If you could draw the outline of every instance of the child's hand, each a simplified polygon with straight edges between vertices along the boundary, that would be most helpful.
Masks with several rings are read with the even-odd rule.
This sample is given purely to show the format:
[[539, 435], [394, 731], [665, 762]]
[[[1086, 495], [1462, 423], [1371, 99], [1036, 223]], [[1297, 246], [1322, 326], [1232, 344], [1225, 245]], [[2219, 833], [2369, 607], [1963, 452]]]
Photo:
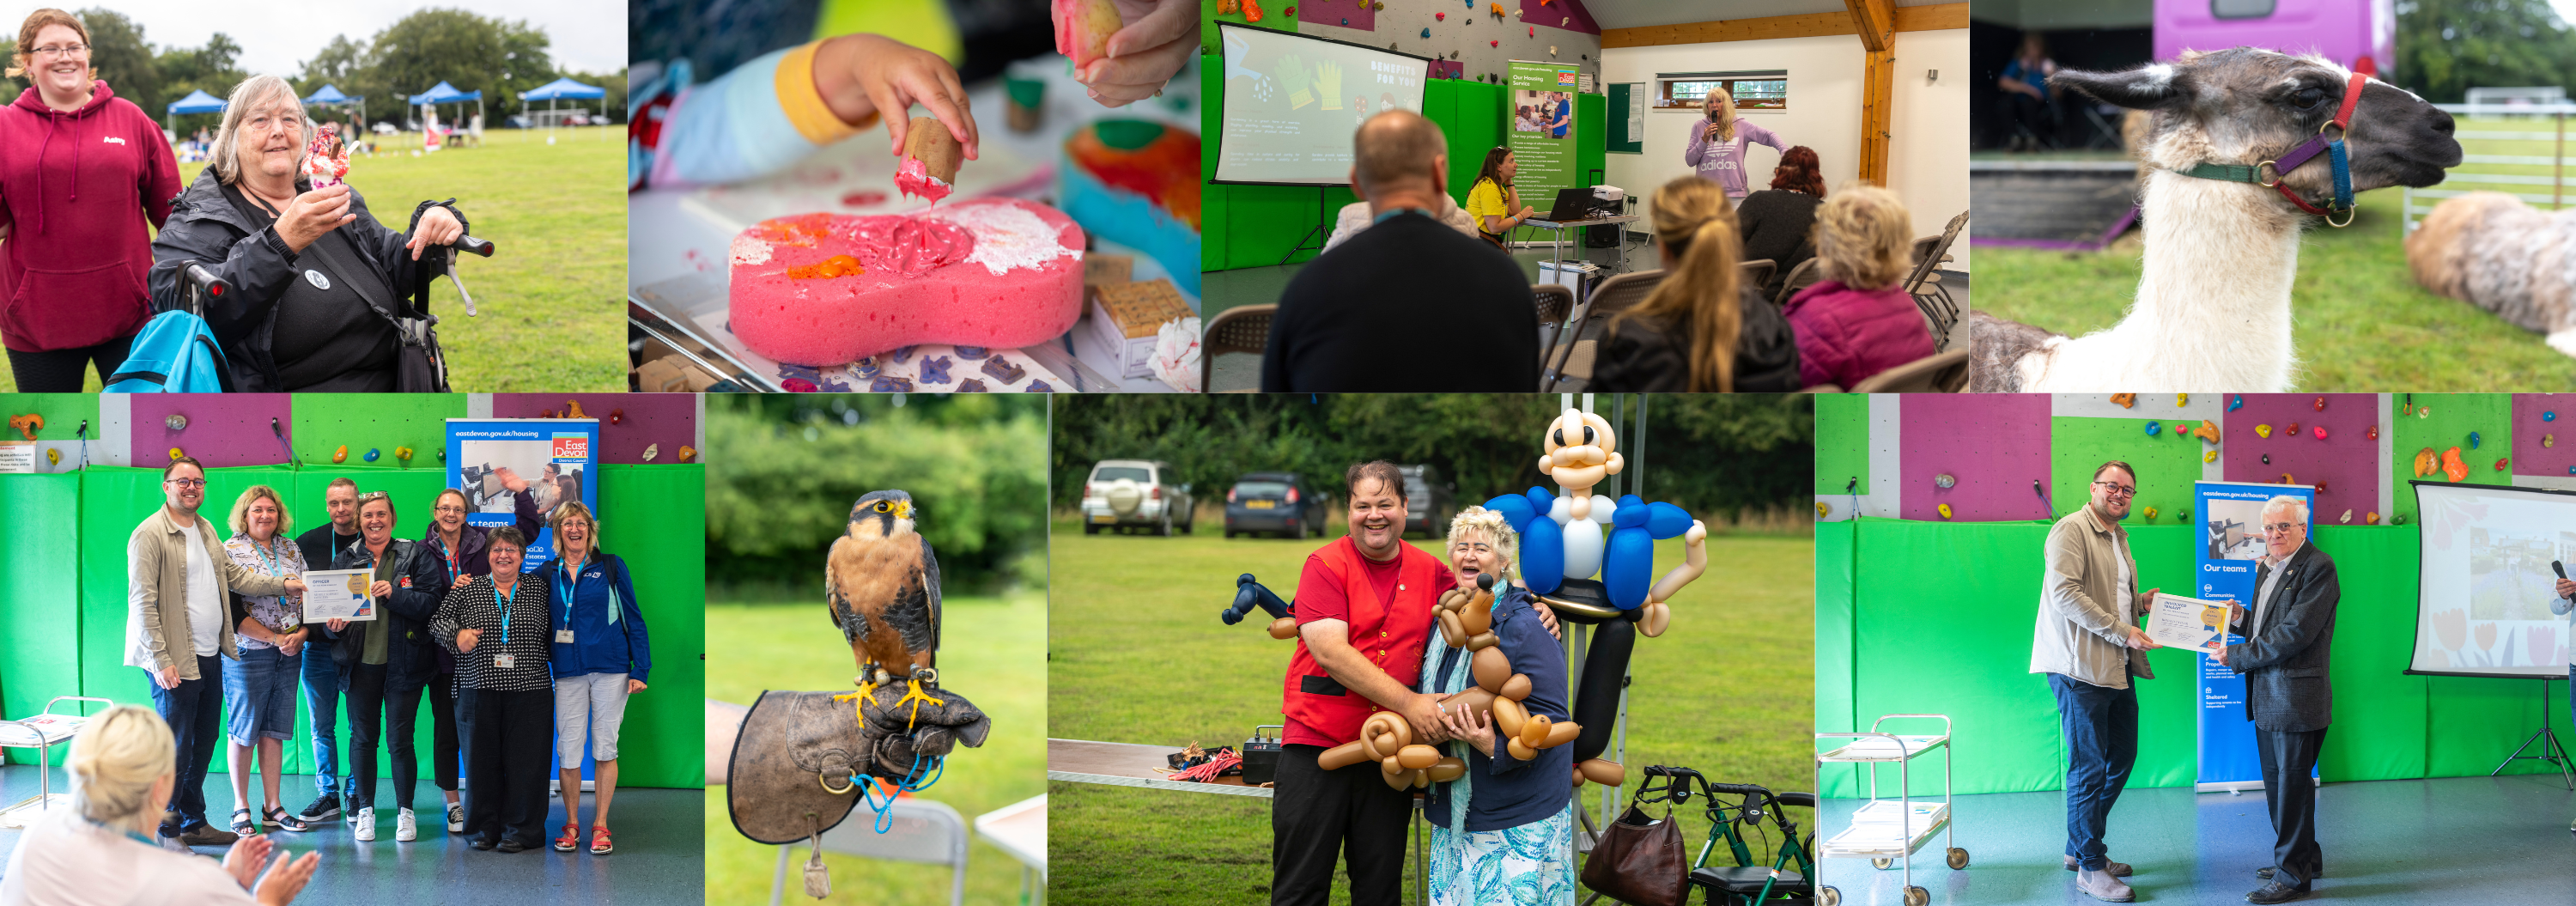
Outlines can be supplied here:
[[938, 55], [876, 34], [854, 34], [828, 39], [817, 49], [814, 65], [815, 85], [832, 112], [846, 122], [859, 122], [871, 113], [881, 114], [890, 137], [890, 152], [900, 155], [905, 144], [910, 108], [916, 101], [926, 107], [963, 146], [966, 159], [978, 159], [978, 134], [966, 93], [954, 68]]
[[1196, 0], [1113, 0], [1125, 25], [1111, 36], [1106, 46], [1108, 57], [1091, 62], [1076, 78], [1091, 88], [1092, 97], [1104, 106], [1117, 107], [1155, 96], [1199, 49], [1201, 6]]

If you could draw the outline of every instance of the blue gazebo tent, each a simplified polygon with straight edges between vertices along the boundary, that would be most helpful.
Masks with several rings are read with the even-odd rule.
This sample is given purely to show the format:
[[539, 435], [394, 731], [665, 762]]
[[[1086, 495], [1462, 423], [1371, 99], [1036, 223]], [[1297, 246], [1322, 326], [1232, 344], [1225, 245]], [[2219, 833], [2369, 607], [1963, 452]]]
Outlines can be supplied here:
[[520, 93], [519, 97], [525, 102], [548, 100], [547, 122], [550, 132], [556, 120], [555, 102], [564, 99], [603, 99], [606, 91], [601, 87], [585, 85], [565, 77], [530, 91]]
[[478, 117], [483, 113], [481, 94], [479, 90], [472, 92], [461, 92], [445, 81], [441, 81], [429, 91], [409, 97], [409, 103], [413, 106], [431, 106], [472, 101], [476, 105]]
[[346, 95], [331, 84], [327, 84], [302, 100], [307, 106], [355, 106], [359, 123], [363, 125], [366, 121], [364, 102], [363, 97], [351, 97]]
[[223, 111], [227, 107], [227, 102], [207, 94], [201, 90], [195, 90], [185, 97], [170, 104], [167, 109], [168, 120], [171, 129], [175, 134], [175, 116], [181, 114], [210, 113]]

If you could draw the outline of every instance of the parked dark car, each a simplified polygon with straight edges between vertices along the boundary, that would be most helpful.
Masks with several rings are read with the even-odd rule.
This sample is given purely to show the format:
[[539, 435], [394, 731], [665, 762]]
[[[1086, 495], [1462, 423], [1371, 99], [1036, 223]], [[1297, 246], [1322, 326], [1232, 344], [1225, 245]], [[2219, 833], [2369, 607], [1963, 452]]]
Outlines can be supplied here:
[[1295, 472], [1254, 472], [1243, 474], [1227, 492], [1225, 512], [1225, 534], [1229, 539], [1240, 533], [1278, 532], [1289, 538], [1300, 539], [1324, 534], [1329, 511], [1329, 494], [1316, 489]]
[[1408, 508], [1405, 532], [1420, 531], [1434, 540], [1444, 538], [1450, 522], [1458, 509], [1454, 499], [1454, 483], [1443, 480], [1436, 467], [1428, 464], [1398, 466], [1403, 478]]

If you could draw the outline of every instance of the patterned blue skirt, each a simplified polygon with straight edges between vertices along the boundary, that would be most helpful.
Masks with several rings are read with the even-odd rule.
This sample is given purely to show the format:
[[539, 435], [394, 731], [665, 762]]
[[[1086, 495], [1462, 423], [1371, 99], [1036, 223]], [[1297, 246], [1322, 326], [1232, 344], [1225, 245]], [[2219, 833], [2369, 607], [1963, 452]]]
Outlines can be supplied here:
[[1571, 858], [1574, 818], [1571, 804], [1550, 818], [1495, 831], [1463, 832], [1433, 825], [1430, 830], [1429, 878], [1432, 906], [1571, 906], [1576, 900], [1576, 874]]

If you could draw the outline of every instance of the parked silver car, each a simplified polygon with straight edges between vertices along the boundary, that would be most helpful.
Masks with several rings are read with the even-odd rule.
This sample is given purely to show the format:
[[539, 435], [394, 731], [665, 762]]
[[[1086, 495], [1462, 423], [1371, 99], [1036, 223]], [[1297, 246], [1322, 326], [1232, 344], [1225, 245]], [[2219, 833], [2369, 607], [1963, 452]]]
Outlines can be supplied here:
[[1116, 459], [1097, 462], [1085, 482], [1081, 508], [1085, 534], [1096, 534], [1103, 529], [1152, 528], [1157, 535], [1171, 536], [1177, 523], [1181, 534], [1189, 534], [1194, 521], [1194, 502], [1188, 484], [1167, 482], [1173, 471], [1167, 462]]

